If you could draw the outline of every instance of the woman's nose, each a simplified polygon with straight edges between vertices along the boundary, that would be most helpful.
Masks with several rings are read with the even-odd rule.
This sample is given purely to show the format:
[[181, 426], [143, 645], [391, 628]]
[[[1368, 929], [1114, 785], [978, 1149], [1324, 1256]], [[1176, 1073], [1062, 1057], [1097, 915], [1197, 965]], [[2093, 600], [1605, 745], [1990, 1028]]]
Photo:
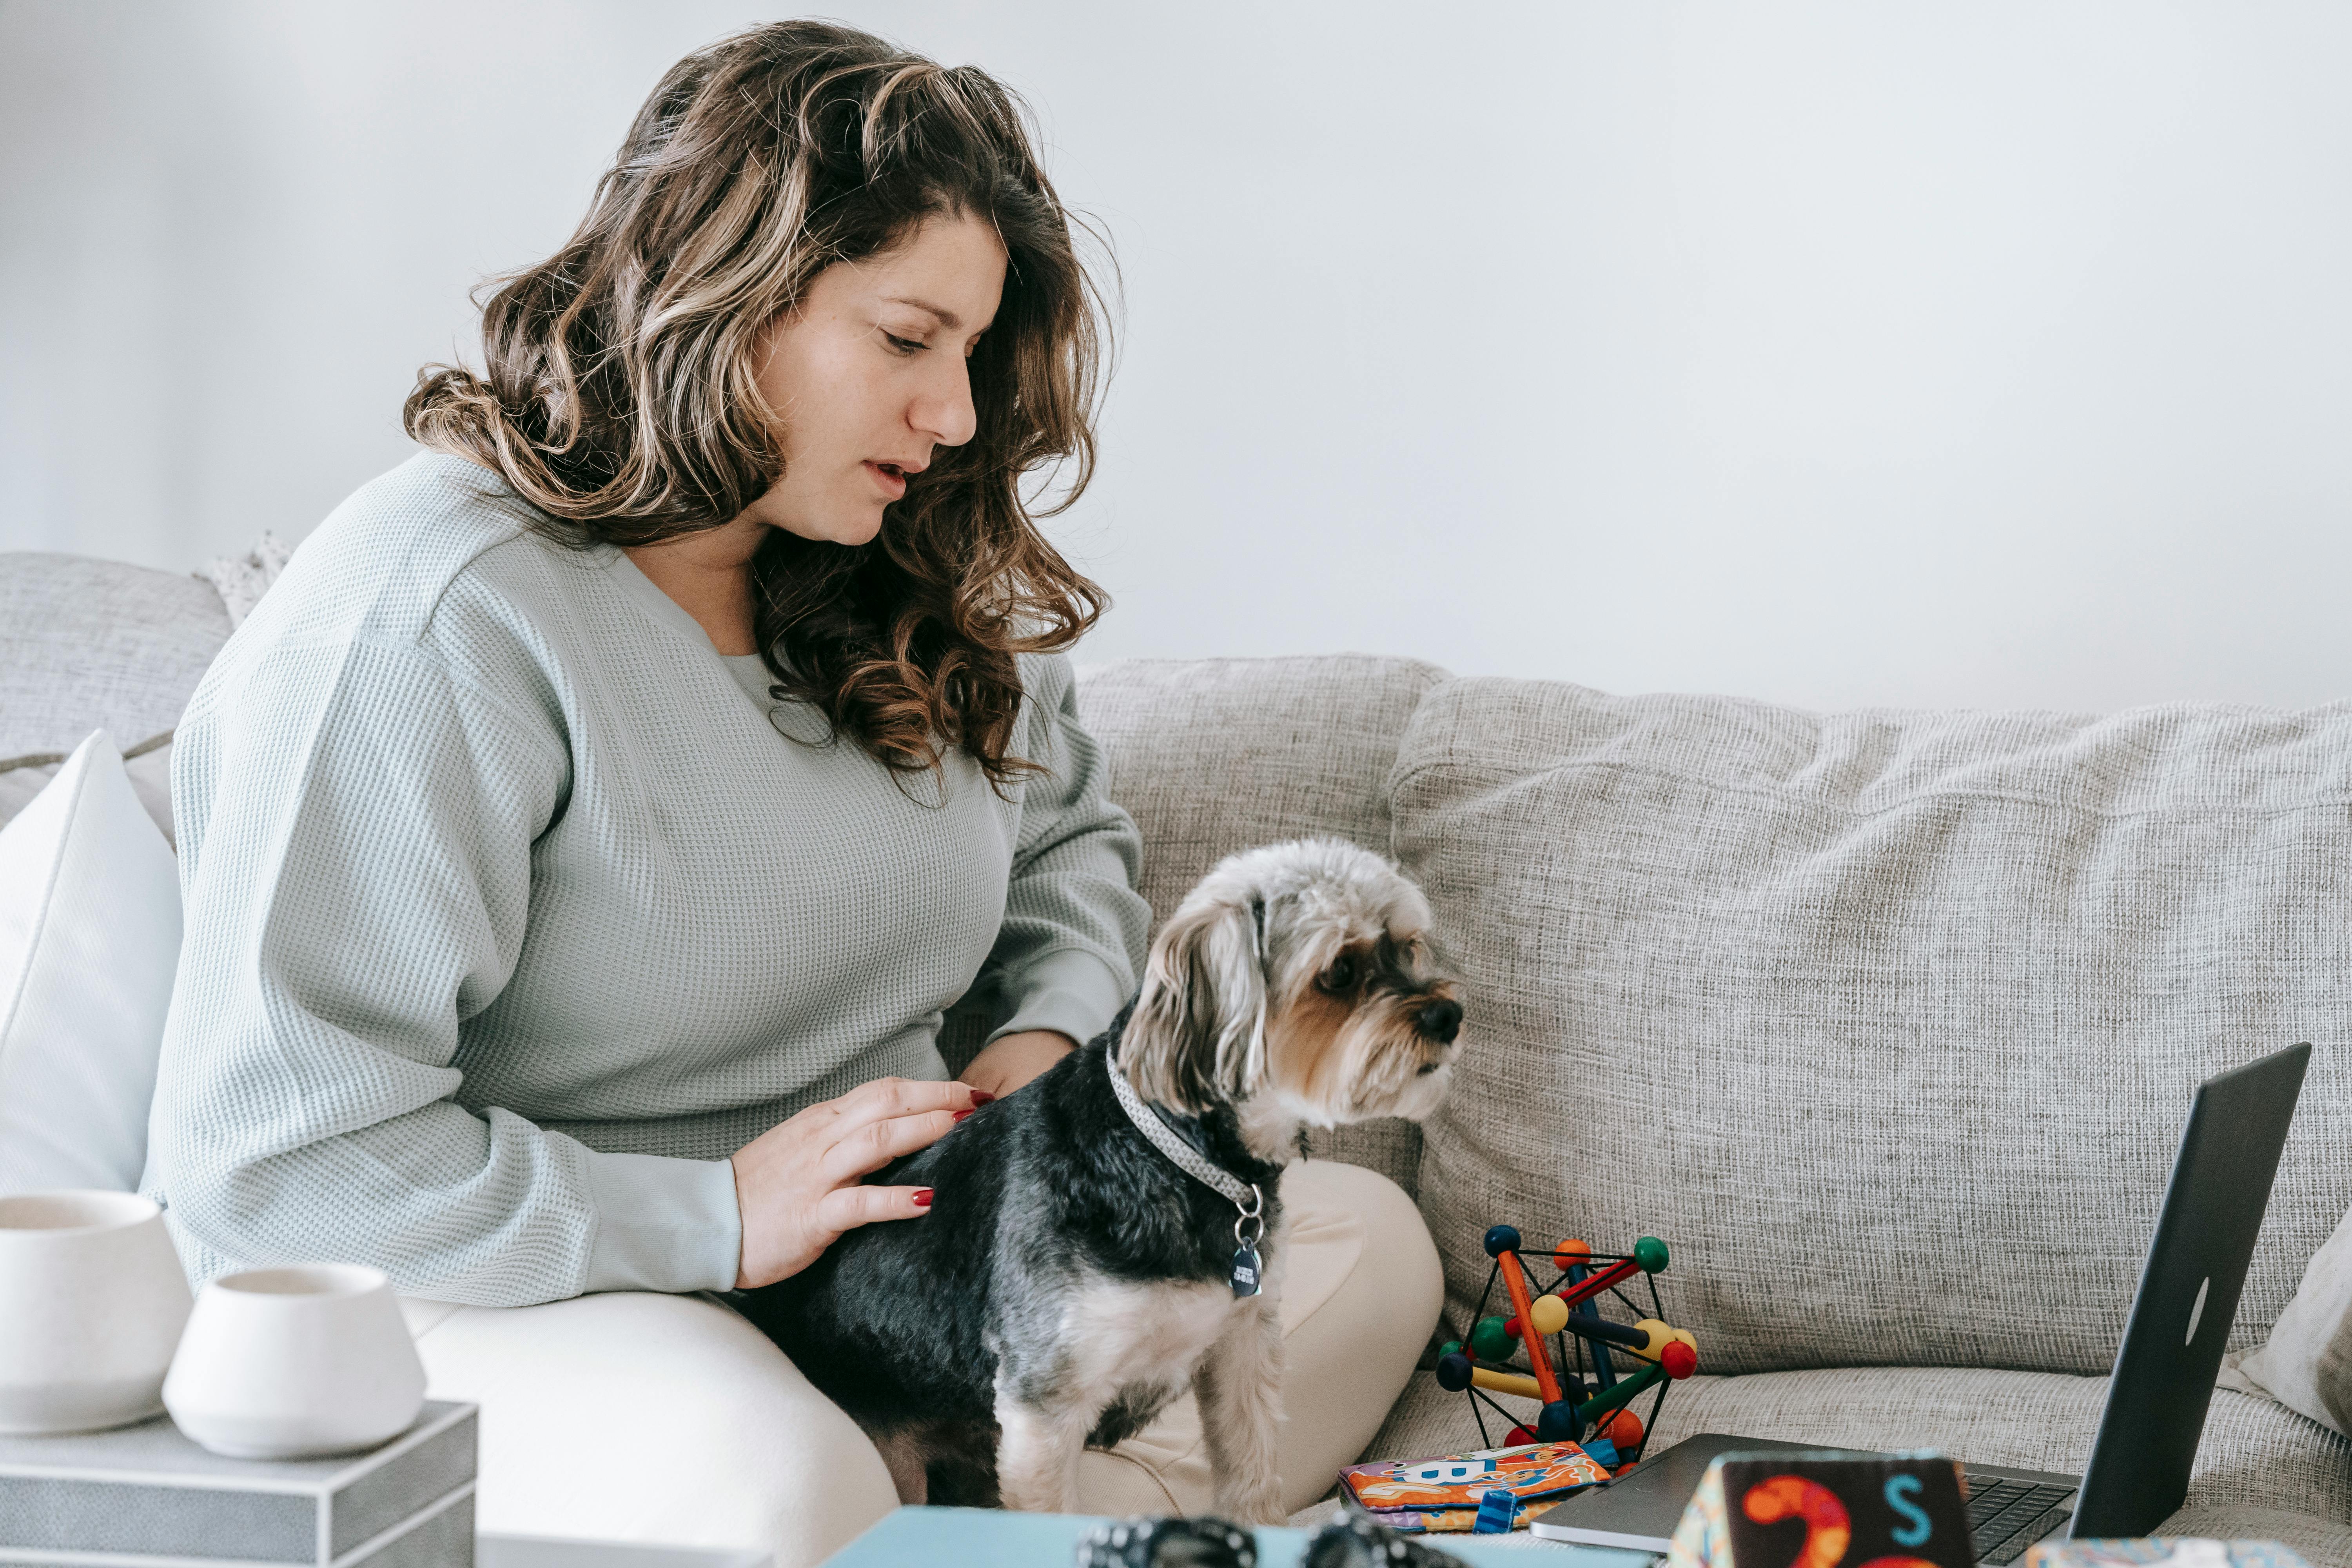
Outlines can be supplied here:
[[926, 389], [909, 410], [909, 422], [918, 432], [930, 437], [939, 446], [960, 447], [971, 440], [976, 432], [977, 420], [966, 363], [959, 356], [944, 356], [946, 363], [940, 384]]

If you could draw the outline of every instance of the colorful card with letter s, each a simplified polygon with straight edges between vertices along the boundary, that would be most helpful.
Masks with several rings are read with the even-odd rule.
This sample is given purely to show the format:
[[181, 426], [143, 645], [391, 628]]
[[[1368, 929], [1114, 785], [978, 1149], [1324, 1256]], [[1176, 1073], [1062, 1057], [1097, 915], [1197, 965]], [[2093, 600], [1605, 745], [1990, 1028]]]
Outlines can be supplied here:
[[1724, 1454], [1713, 1461], [1673, 1536], [1667, 1568], [1972, 1568], [1974, 1560], [1958, 1466], [1944, 1456], [1932, 1454], [1754, 1453]]

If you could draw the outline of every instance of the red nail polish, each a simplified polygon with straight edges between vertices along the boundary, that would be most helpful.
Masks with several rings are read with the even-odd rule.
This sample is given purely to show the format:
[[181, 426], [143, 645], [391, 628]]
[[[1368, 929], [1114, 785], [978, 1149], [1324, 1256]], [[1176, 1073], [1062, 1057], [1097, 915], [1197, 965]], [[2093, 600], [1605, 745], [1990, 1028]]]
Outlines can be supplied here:
[[971, 1109], [964, 1110], [951, 1113], [951, 1121], [959, 1123], [974, 1113]]
[[996, 1097], [991, 1092], [981, 1089], [972, 1089], [971, 1095], [974, 1108], [992, 1102]]
[[913, 1194], [913, 1201], [918, 1207], [927, 1209], [931, 1206], [933, 1199], [933, 1188], [917, 1189]]

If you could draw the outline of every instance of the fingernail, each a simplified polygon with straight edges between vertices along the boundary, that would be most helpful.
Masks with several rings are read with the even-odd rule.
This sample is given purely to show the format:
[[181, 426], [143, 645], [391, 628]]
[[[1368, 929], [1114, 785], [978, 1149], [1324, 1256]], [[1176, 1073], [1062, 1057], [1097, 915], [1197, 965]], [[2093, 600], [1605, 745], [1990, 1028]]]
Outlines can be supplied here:
[[917, 1207], [927, 1209], [932, 1205], [934, 1189], [929, 1188], [916, 1189], [913, 1194], [913, 1201]]
[[951, 1120], [955, 1122], [960, 1122], [974, 1114], [973, 1110], [968, 1110], [951, 1113]]
[[992, 1092], [976, 1089], [971, 1091], [971, 1098], [975, 1108], [991, 1102], [996, 1098]]

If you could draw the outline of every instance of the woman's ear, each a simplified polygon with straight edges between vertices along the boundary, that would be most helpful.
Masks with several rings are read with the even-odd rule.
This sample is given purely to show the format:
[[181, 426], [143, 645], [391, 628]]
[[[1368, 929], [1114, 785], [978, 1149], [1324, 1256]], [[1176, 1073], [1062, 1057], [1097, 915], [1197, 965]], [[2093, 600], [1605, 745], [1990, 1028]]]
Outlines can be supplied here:
[[1180, 908], [1152, 944], [1140, 993], [1118, 1047], [1119, 1064], [1140, 1097], [1182, 1114], [1199, 1114], [1213, 1105], [1243, 1097], [1255, 1065], [1249, 1059], [1264, 1002], [1264, 981], [1253, 909], [1216, 901]]

